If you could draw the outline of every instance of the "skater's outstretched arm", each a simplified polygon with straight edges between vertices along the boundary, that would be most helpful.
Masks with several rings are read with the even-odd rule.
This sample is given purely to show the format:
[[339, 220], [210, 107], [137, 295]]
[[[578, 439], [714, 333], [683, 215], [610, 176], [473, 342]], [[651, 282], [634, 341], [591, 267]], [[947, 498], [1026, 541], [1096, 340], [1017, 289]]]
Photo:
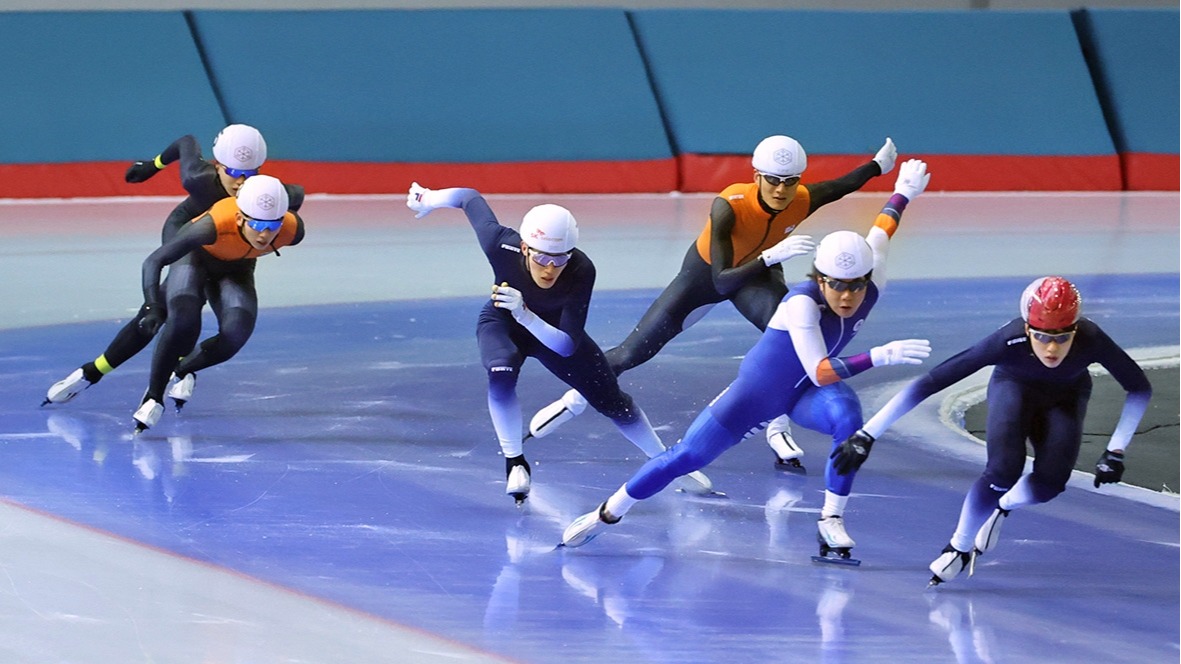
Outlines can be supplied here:
[[805, 185], [810, 193], [810, 213], [829, 203], [836, 201], [848, 194], [858, 190], [874, 177], [887, 174], [893, 169], [897, 156], [897, 150], [891, 138], [887, 137], [886, 141], [871, 160], [838, 178], [813, 184]]

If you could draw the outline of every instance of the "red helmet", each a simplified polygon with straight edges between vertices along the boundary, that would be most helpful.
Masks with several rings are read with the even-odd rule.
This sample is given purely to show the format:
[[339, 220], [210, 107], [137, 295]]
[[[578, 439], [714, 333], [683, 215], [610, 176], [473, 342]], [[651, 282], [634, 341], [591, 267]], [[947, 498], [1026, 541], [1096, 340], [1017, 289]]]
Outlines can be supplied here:
[[1042, 330], [1057, 330], [1069, 328], [1076, 323], [1080, 315], [1081, 297], [1076, 287], [1064, 278], [1056, 276], [1049, 276], [1034, 280], [1023, 292], [1020, 305], [1022, 318], [1032, 327]]

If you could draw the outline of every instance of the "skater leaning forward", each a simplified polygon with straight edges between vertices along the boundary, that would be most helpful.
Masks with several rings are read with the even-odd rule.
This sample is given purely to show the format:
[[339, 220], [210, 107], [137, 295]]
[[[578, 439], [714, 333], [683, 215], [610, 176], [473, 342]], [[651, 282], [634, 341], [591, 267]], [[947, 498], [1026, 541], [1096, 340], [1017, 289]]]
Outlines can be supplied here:
[[[818, 182], [802, 183], [808, 160], [802, 145], [789, 136], [775, 135], [761, 140], [752, 153], [752, 181], [729, 185], [714, 198], [703, 230], [686, 253], [680, 270], [620, 345], [605, 352], [608, 361], [616, 376], [648, 361], [675, 337], [693, 325], [718, 303], [728, 301], [762, 332], [787, 292], [781, 265], [792, 258], [811, 254], [816, 246], [810, 236], [793, 234], [811, 214], [892, 170], [898, 153], [889, 137], [872, 158], [839, 178]], [[530, 422], [530, 435], [543, 437], [585, 409], [586, 401], [573, 389], [539, 411]], [[802, 473], [802, 450], [791, 437], [787, 417], [780, 417], [767, 426], [766, 435], [780, 469]]]
[[[141, 183], [151, 178], [174, 162], [178, 162], [180, 181], [188, 196], [170, 212], [161, 230], [162, 244], [166, 244], [179, 232], [221, 200], [234, 197], [248, 177], [258, 174], [267, 157], [266, 141], [258, 130], [248, 125], [234, 124], [223, 128], [213, 140], [214, 161], [205, 161], [198, 141], [191, 134], [177, 139], [154, 158], [135, 162], [126, 170], [125, 179], [127, 183]], [[81, 365], [65, 378], [51, 386], [42, 405], [66, 403], [146, 348], [154, 338], [155, 327], [141, 323], [154, 313], [143, 307], [124, 325], [98, 357]], [[195, 381], [190, 373], [187, 380], [174, 382], [168, 389], [168, 395], [179, 405], [192, 396]], [[290, 211], [298, 213], [304, 197], [304, 188], [299, 185], [284, 183]], [[181, 349], [182, 355], [190, 352], [193, 348]]]
[[[594, 537], [604, 524], [616, 523], [637, 501], [656, 495], [676, 477], [702, 468], [775, 417], [787, 414], [796, 424], [831, 435], [834, 448], [855, 432], [862, 424], [860, 401], [844, 380], [875, 366], [920, 363], [931, 351], [926, 340], [897, 340], [856, 355], [837, 357], [863, 325], [884, 287], [887, 250], [905, 207], [924, 190], [930, 178], [922, 161], [910, 160], [901, 166], [895, 190], [865, 238], [851, 231], [839, 231], [826, 236], [817, 247], [811, 279], [792, 287], [773, 315], [764, 334], [742, 361], [737, 378], [693, 422], [681, 442], [649, 462], [599, 508], [575, 520], [563, 533], [564, 546], [580, 546]], [[842, 513], [853, 483], [853, 474], [838, 475], [831, 467], [831, 460], [825, 474], [825, 499], [818, 527], [822, 555], [832, 554], [846, 560], [854, 543], [845, 530]]]
[[[551, 204], [536, 206], [525, 214], [519, 231], [501, 225], [484, 198], [471, 188], [426, 189], [414, 182], [407, 195], [407, 206], [421, 217], [438, 208], [462, 208], [495, 275], [490, 299], [481, 310], [477, 327], [477, 340], [488, 381], [488, 404], [492, 422], [506, 462], [506, 492], [520, 504], [527, 497], [531, 484], [531, 469], [523, 454], [522, 413], [516, 390], [520, 370], [527, 357], [534, 357], [558, 378], [587, 397], [591, 406], [611, 419], [624, 435], [649, 458], [666, 450], [643, 412], [620, 387], [602, 352], [584, 329], [595, 279], [595, 268], [588, 256], [576, 247], [579, 232], [575, 218], [566, 208]], [[698, 472], [686, 480], [685, 489], [708, 493], [710, 481]]]
[[[906, 386], [834, 453], [835, 463], [841, 471], [854, 472], [865, 462], [874, 442], [894, 422], [925, 399], [987, 366], [995, 367], [989, 381], [986, 432], [987, 461], [985, 469], [966, 494], [956, 529], [948, 544], [930, 566], [933, 586], [953, 579], [971, 564], [974, 556], [992, 550], [999, 538], [1001, 526], [1012, 510], [1049, 501], [1064, 491], [1080, 451], [1084, 418], [1093, 385], [1087, 368], [1094, 362], [1103, 365], [1127, 393], [1119, 421], [1095, 467], [1094, 485], [1119, 482], [1124, 469], [1124, 453], [1151, 399], [1151, 386], [1142, 369], [1095, 323], [1081, 316], [1081, 297], [1073, 284], [1059, 276], [1036, 278], [1021, 295], [1019, 316]], [[1024, 475], [1027, 439], [1032, 444], [1034, 459], [1032, 474]]]
[[[257, 259], [304, 240], [304, 220], [291, 209], [287, 187], [275, 177], [254, 174], [239, 187], [234, 198], [223, 199], [187, 225], [146, 258], [142, 266], [143, 309], [148, 314], [139, 322], [149, 336], [161, 331], [153, 354], [148, 387], [139, 407], [133, 415], [137, 432], [156, 426], [162, 414], [165, 388], [179, 410], [192, 394], [195, 373], [233, 358], [253, 334], [259, 307], [255, 278]], [[197, 343], [201, 333], [201, 311], [207, 301], [217, 319], [218, 333]], [[162, 284], [161, 276], [165, 266], [169, 271]]]

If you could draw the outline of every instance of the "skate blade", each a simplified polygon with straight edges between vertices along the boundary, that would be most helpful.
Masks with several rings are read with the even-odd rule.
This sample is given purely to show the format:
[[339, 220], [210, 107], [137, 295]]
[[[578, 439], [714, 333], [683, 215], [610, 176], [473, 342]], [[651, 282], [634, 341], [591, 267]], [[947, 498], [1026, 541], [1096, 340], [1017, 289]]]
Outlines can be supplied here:
[[814, 555], [810, 558], [813, 562], [820, 563], [856, 567], [861, 565], [861, 560], [850, 558], [844, 558], [837, 556], [826, 556]]
[[509, 494], [515, 501], [515, 503], [518, 508], [522, 508], [525, 502], [528, 497], [528, 493], [513, 493]]
[[53, 402], [49, 398], [45, 398], [43, 402], [39, 406], [43, 407]]
[[706, 492], [701, 492], [693, 491], [678, 487], [673, 491], [677, 493], [681, 493], [704, 498], [717, 498], [728, 499], [728, 495], [724, 492], [713, 490]]
[[979, 553], [979, 549], [973, 549], [970, 555], [969, 560], [968, 576], [972, 577], [974, 574], [976, 564], [976, 560]]
[[928, 590], [939, 586], [945, 582], [941, 580], [938, 576], [933, 576], [929, 581], [926, 587]]
[[567, 545], [564, 541], [558, 543], [554, 550], [561, 549], [570, 549], [579, 548], [589, 543], [598, 537], [600, 533], [596, 533], [591, 535], [584, 540], [580, 543], [574, 546]]
[[777, 459], [774, 464], [775, 469], [784, 472], [802, 475], [806, 475], [807, 473], [806, 468], [800, 463], [798, 459], [791, 459], [786, 461], [779, 459]]
[[187, 401], [183, 400], [174, 400], [174, 410], [176, 414], [180, 414], [182, 411]]

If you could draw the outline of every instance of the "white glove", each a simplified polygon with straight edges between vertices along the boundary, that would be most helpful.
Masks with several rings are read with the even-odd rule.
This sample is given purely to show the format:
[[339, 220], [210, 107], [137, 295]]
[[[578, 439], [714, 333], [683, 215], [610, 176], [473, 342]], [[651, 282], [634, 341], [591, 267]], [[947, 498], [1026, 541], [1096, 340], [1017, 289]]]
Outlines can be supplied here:
[[930, 179], [930, 175], [927, 171], [925, 162], [912, 158], [901, 165], [895, 187], [894, 193], [903, 195], [911, 202], [926, 189]]
[[521, 292], [505, 284], [499, 285], [493, 285], [491, 298], [494, 302], [494, 306], [508, 310], [516, 321], [526, 326], [536, 316], [525, 305]]
[[816, 248], [811, 236], [803, 235], [788, 237], [762, 252], [760, 257], [766, 266], [770, 267], [795, 257], [811, 253]]
[[922, 339], [908, 339], [893, 341], [881, 346], [875, 347], [870, 350], [871, 361], [874, 367], [902, 364], [910, 364], [917, 365], [922, 363], [922, 359], [929, 357], [931, 351], [931, 347], [928, 340]]
[[897, 156], [897, 150], [891, 138], [887, 137], [885, 144], [879, 150], [876, 154], [873, 159], [880, 167], [882, 175], [889, 173], [894, 167]]
[[464, 190], [456, 188], [449, 188], [441, 190], [434, 190], [423, 187], [414, 181], [409, 189], [406, 202], [408, 208], [416, 212], [415, 218], [421, 218], [436, 208], [447, 207], [451, 208], [460, 207], [462, 203], [460, 193]]

